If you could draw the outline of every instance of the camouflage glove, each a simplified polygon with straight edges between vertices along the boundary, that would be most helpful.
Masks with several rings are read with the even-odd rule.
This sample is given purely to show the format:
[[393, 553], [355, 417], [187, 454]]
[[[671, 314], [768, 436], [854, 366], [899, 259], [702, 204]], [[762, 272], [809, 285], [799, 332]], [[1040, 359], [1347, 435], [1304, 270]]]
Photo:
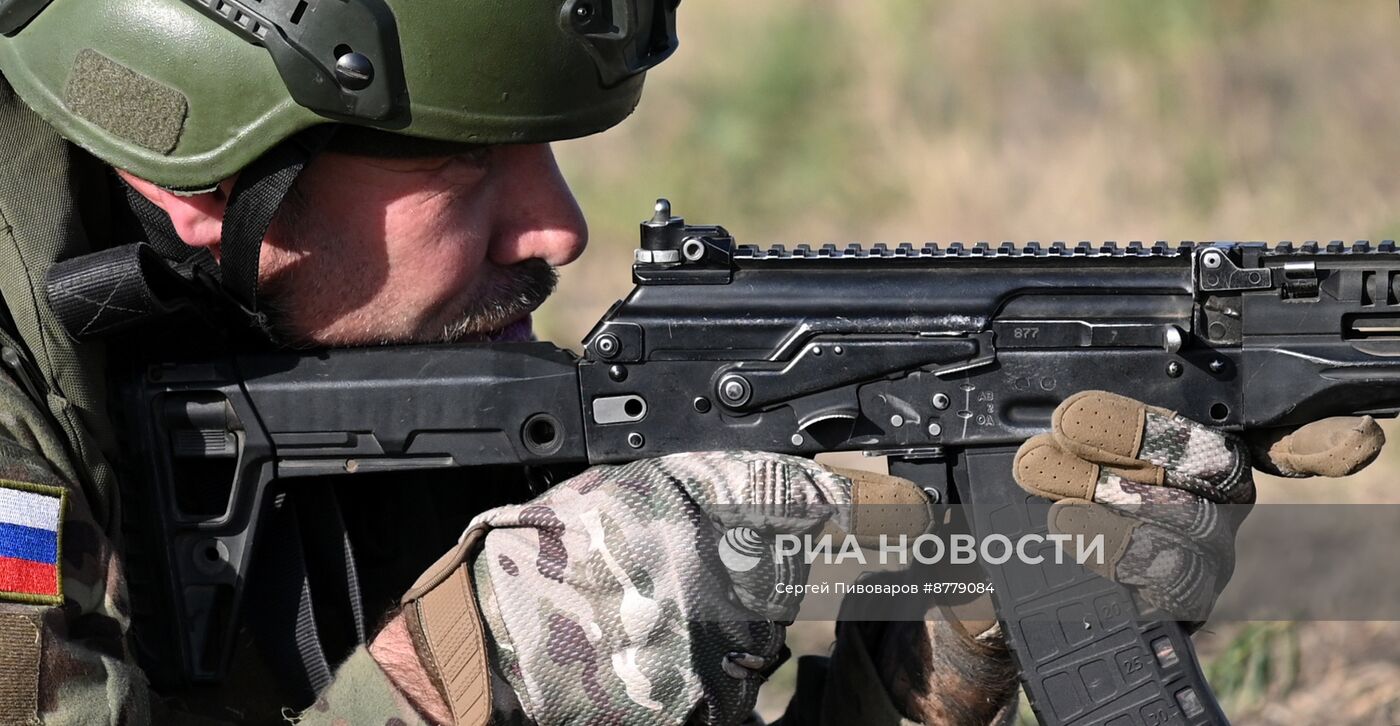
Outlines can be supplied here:
[[807, 571], [798, 557], [773, 557], [772, 535], [811, 533], [852, 501], [852, 481], [806, 459], [757, 453], [729, 452], [680, 455], [590, 470], [525, 505], [500, 508], [477, 517], [466, 538], [485, 536], [473, 565], [476, 591], [486, 625], [494, 667], [508, 682], [528, 718], [539, 723], [736, 723], [752, 711], [762, 679], [786, 657], [783, 623], [794, 618], [801, 596], [780, 593], [774, 583], [805, 584]]
[[1261, 439], [1252, 447], [1241, 439], [1125, 397], [1103, 392], [1084, 392], [1064, 401], [1052, 416], [1052, 433], [1035, 437], [1023, 445], [1015, 458], [1015, 479], [1026, 491], [1058, 501], [1049, 512], [1050, 531], [1089, 538], [1103, 534], [1105, 559], [1101, 565], [1089, 562], [1099, 573], [1131, 588], [1139, 604], [1156, 608], [1174, 619], [1204, 621], [1233, 570], [1235, 531], [1255, 499], [1250, 449], [1256, 450], [1255, 464], [1265, 471], [1292, 476], [1351, 474], [1373, 461], [1385, 439], [1373, 419], [1329, 419]]

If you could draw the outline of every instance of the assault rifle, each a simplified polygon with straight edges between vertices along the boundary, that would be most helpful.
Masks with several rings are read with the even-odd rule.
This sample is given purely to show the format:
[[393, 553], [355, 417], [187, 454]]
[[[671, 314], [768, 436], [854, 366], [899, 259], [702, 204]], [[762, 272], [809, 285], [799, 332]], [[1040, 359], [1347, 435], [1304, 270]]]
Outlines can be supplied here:
[[[914, 480], [939, 502], [967, 505], [975, 535], [1044, 532], [1048, 502], [1024, 494], [1010, 477], [1018, 444], [1048, 429], [1052, 410], [1073, 393], [1094, 388], [1120, 392], [1235, 432], [1295, 425], [1334, 415], [1394, 416], [1400, 409], [1400, 262], [1394, 244], [1079, 244], [769, 247], [738, 244], [723, 227], [686, 225], [663, 200], [643, 229], [632, 272], [636, 288], [607, 312], [585, 340], [582, 358], [548, 343], [423, 346], [240, 356], [197, 364], [151, 366], [133, 391], [131, 417], [159, 506], [173, 627], [181, 643], [177, 665], [191, 681], [218, 681], [227, 665], [265, 492], [273, 480], [372, 471], [412, 471], [495, 464], [533, 466], [615, 463], [685, 451], [754, 449], [808, 456], [842, 449], [887, 456], [892, 473]], [[1199, 667], [1185, 625], [1138, 612], [1125, 589], [1072, 563], [1019, 564], [989, 569], [999, 615], [1032, 705], [1044, 724], [1226, 724]], [[220, 461], [230, 474], [214, 506], [187, 507], [190, 490], [207, 490]]]

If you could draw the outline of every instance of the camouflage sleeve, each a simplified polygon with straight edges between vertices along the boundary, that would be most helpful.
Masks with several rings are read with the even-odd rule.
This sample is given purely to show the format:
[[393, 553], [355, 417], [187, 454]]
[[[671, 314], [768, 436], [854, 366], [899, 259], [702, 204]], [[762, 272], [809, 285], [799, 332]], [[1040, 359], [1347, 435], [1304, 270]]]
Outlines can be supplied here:
[[808, 655], [799, 658], [796, 689], [782, 718], [770, 726], [822, 726], [847, 723], [859, 723], [874, 726], [920, 726], [915, 722], [905, 718], [895, 706], [880, 678], [861, 638], [841, 638], [831, 656]]
[[333, 681], [319, 697], [312, 707], [302, 714], [297, 723], [307, 726], [338, 726], [383, 724], [387, 726], [415, 726], [426, 723], [418, 715], [401, 697], [365, 647], [360, 646], [339, 668]]
[[0, 675], [0, 723], [150, 723], [152, 699], [145, 678], [126, 649], [126, 636], [129, 625], [121, 570], [111, 541], [96, 523], [82, 489], [78, 485], [62, 442], [32, 401], [11, 379], [0, 373]]
[[804, 656], [799, 660], [796, 689], [782, 718], [770, 726], [823, 726], [856, 723], [880, 726], [938, 726], [946, 724], [988, 724], [1003, 726], [1015, 723], [1017, 687], [1008, 651], [1002, 646], [977, 643], [963, 635], [946, 620], [935, 617], [924, 623], [877, 623], [845, 622], [838, 624], [836, 641], [830, 656]]

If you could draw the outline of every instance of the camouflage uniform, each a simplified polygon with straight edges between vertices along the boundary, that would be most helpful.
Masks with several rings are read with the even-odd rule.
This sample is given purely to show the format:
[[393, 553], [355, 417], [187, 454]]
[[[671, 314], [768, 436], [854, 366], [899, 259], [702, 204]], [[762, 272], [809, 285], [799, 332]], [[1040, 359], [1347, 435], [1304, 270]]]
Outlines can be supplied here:
[[426, 722], [403, 700], [364, 647], [359, 647], [338, 670], [335, 681], [318, 698], [314, 705], [297, 719], [297, 723], [313, 726], [346, 726], [362, 724], [382, 723], [386, 726], [426, 726]]
[[126, 641], [129, 619], [121, 568], [110, 540], [96, 524], [82, 490], [71, 484], [76, 478], [63, 445], [29, 396], [8, 376], [0, 375], [0, 480], [63, 487], [67, 493], [60, 551], [63, 605], [49, 606], [0, 601], [0, 622], [11, 634], [6, 643], [21, 643], [32, 633], [34, 649], [16, 648], [7, 654], [5, 694], [11, 701], [5, 712], [42, 719], [48, 723], [143, 723], [151, 720], [152, 706], [143, 675], [131, 660]]

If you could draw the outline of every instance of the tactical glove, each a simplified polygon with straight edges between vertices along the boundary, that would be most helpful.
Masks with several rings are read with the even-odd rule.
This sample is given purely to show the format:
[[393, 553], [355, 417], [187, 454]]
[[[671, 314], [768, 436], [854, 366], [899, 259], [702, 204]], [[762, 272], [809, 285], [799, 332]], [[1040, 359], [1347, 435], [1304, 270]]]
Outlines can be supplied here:
[[[487, 693], [458, 675], [472, 670], [451, 653], [472, 651], [471, 642], [483, 643], [497, 678], [494, 713], [497, 720], [515, 717], [538, 723], [736, 723], [752, 711], [762, 680], [786, 658], [784, 624], [794, 617], [802, 596], [783, 592], [775, 583], [804, 584], [808, 573], [800, 555], [775, 557], [775, 534], [811, 534], [830, 519], [851, 519], [849, 503], [870, 501], [927, 506], [922, 494], [901, 479], [849, 472], [838, 474], [807, 459], [758, 453], [723, 452], [678, 455], [617, 466], [595, 467], [526, 504], [490, 510], [474, 519], [457, 551], [442, 560], [406, 596], [420, 654], [425, 652], [459, 723]], [[471, 627], [475, 613], [452, 614], [478, 604], [487, 637]], [[455, 607], [414, 606], [436, 597], [454, 597]], [[917, 532], [929, 523], [927, 516], [906, 524]], [[852, 521], [835, 522], [848, 532], [858, 533]], [[475, 590], [475, 602], [464, 602], [461, 593]]]
[[1131, 587], [1140, 606], [1151, 606], [1178, 620], [1203, 621], [1232, 572], [1235, 531], [1256, 497], [1250, 462], [1267, 472], [1291, 476], [1341, 476], [1356, 472], [1374, 460], [1385, 440], [1380, 428], [1370, 417], [1329, 419], [1247, 443], [1240, 438], [1122, 396], [1103, 392], [1084, 392], [1064, 401], [1052, 416], [1052, 433], [1029, 439], [1016, 454], [1015, 480], [1027, 491], [1057, 501], [1048, 514], [1051, 532], [1104, 538], [1102, 562], [1092, 558], [1086, 563], [1104, 576]]

